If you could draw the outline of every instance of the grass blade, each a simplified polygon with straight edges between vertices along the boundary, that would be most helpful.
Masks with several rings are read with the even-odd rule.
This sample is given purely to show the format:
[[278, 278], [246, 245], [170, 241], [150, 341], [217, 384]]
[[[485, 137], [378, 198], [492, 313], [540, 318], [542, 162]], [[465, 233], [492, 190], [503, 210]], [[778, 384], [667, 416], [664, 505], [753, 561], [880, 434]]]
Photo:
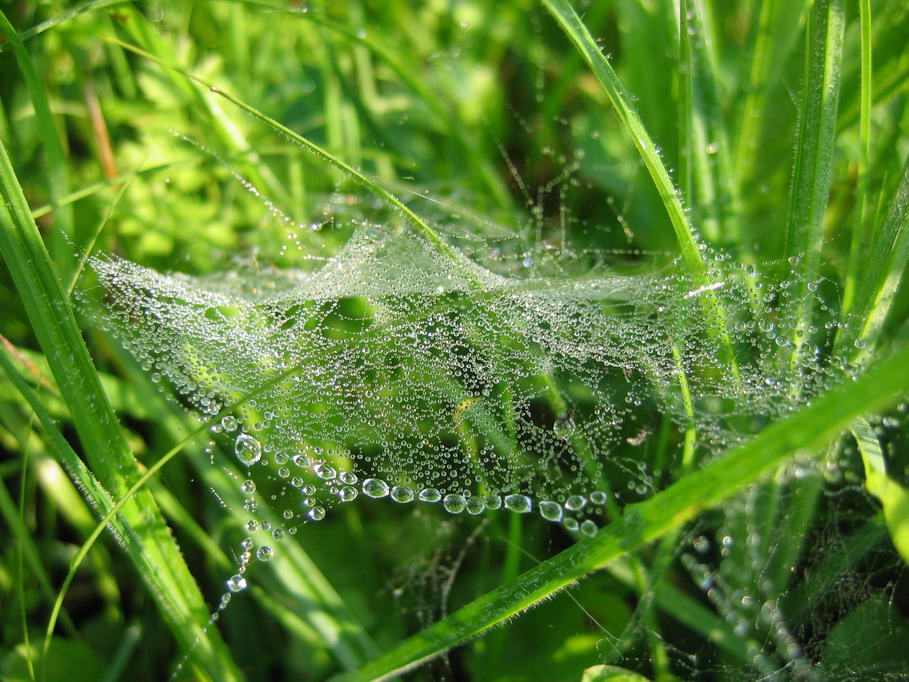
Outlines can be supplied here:
[[860, 452], [865, 472], [865, 486], [869, 493], [878, 499], [882, 506], [884, 518], [893, 544], [905, 561], [909, 564], [909, 492], [899, 483], [887, 474], [884, 458], [880, 443], [867, 420], [861, 418], [856, 420], [851, 429]]
[[[0, 145], [0, 249], [62, 395], [66, 400], [87, 459], [102, 485], [115, 496], [124, 494], [138, 475], [134, 459], [105, 393], [81, 335], [61, 282], [54, 269], [12, 167], [4, 145]], [[126, 543], [125, 548], [184, 650], [194, 650], [194, 659], [215, 679], [238, 679], [240, 675], [232, 663], [229, 652], [216, 632], [206, 636], [202, 628], [207, 621], [208, 610], [192, 576], [150, 493], [143, 491], [124, 506], [122, 515], [125, 531], [142, 541]]]
[[785, 256], [801, 258], [799, 289], [793, 298], [799, 308], [799, 322], [793, 336], [793, 361], [797, 358], [807, 336], [811, 316], [810, 297], [805, 296], [807, 284], [817, 275], [823, 243], [825, 213], [829, 202], [840, 80], [845, 20], [842, 0], [819, 0], [812, 8], [809, 19], [802, 98], [791, 186], [789, 214], [787, 224]]
[[579, 543], [472, 602], [450, 616], [412, 637], [356, 672], [336, 678], [337, 682], [344, 681], [383, 679], [400, 673], [430, 659], [537, 604], [577, 580], [601, 568], [613, 560], [637, 549], [693, 518], [702, 510], [720, 502], [775, 468], [799, 451], [817, 448], [836, 437], [858, 416], [888, 407], [909, 385], [909, 345], [904, 345], [894, 354], [873, 367], [859, 380], [841, 385], [790, 417], [774, 424], [750, 441], [730, 451], [707, 466], [646, 501], [627, 508], [622, 518], [604, 529], [593, 539]]
[[52, 116], [46, 90], [19, 35], [4, 13], [0, 10], [0, 30], [5, 36], [11, 47], [31, 97], [46, 161], [50, 196], [56, 221], [52, 244], [56, 261], [61, 264], [71, 262], [71, 257], [66, 239], [73, 234], [73, 212], [71, 206], [61, 203], [61, 199], [69, 193], [69, 185], [67, 167], [63, 148], [57, 126]]

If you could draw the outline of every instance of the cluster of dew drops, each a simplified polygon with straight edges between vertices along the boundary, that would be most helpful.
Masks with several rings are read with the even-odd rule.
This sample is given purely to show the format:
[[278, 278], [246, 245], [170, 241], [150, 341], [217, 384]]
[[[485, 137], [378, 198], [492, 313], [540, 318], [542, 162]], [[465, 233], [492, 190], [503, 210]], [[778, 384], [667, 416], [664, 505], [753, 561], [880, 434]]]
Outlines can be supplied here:
[[[546, 521], [560, 524], [568, 531], [582, 537], [594, 537], [598, 531], [598, 525], [590, 517], [579, 521], [577, 517], [587, 512], [598, 514], [607, 502], [609, 493], [596, 489], [587, 496], [577, 494], [569, 496], [561, 503], [551, 500], [535, 500], [522, 492], [503, 495], [464, 495], [457, 493], [444, 494], [435, 487], [425, 487], [417, 491], [405, 485], [389, 485], [384, 479], [372, 477], [361, 479], [351, 471], [339, 471], [329, 463], [299, 453], [288, 460], [286, 455], [277, 454], [274, 462], [279, 465], [278, 475], [299, 492], [301, 507], [306, 509], [305, 516], [308, 522], [320, 522], [327, 514], [326, 507], [317, 500], [318, 487], [304, 481], [301, 476], [292, 474], [289, 464], [301, 470], [308, 469], [336, 503], [350, 503], [362, 495], [374, 499], [388, 498], [399, 504], [417, 502], [441, 505], [449, 514], [465, 513], [475, 516], [488, 511], [506, 510], [518, 514], [537, 512]], [[238, 571], [225, 582], [229, 592], [222, 597], [222, 607], [230, 601], [230, 593], [242, 592], [248, 586], [244, 575], [253, 557], [264, 562], [275, 557], [275, 549], [270, 545], [256, 546], [252, 536], [242, 539]], [[263, 446], [255, 437], [241, 430], [233, 440], [234, 455], [242, 466], [248, 470], [263, 462]], [[271, 522], [250, 518], [245, 525], [247, 532], [270, 531], [274, 540], [282, 539], [285, 533], [295, 534], [296, 526], [271, 528]], [[240, 422], [232, 415], [224, 416], [215, 431], [232, 433], [237, 431]], [[257, 485], [250, 477], [239, 483], [242, 494], [251, 499], [257, 492]], [[296, 516], [292, 510], [283, 511], [284, 520], [292, 521]], [[245, 507], [249, 512], [256, 509], [255, 502], [249, 501]]]

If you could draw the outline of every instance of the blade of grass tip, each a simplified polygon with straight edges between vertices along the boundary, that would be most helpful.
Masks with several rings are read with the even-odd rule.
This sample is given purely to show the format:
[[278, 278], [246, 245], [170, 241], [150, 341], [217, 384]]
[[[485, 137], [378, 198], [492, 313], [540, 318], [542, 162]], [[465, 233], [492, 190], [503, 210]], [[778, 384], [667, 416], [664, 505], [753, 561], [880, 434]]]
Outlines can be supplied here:
[[865, 487], [870, 494], [877, 498], [883, 508], [884, 519], [894, 546], [905, 561], [909, 564], [909, 492], [899, 483], [888, 475], [880, 443], [867, 420], [859, 418], [852, 424], [851, 431], [858, 446], [865, 472]]
[[797, 452], [816, 449], [839, 435], [857, 416], [889, 407], [909, 386], [909, 343], [873, 366], [861, 377], [832, 389], [801, 410], [770, 426], [751, 440], [739, 446], [644, 502], [626, 507], [623, 517], [600, 531], [596, 537], [580, 542], [526, 572], [510, 583], [501, 586], [480, 597], [446, 618], [401, 643], [356, 672], [335, 677], [336, 682], [385, 679], [412, 668], [517, 615], [581, 578], [600, 569], [613, 560], [637, 549], [690, 520], [703, 510], [719, 503], [773, 470]]
[[304, 149], [341, 171], [387, 203], [403, 215], [434, 248], [455, 262], [463, 262], [464, 257], [440, 237], [431, 227], [400, 200], [359, 171], [320, 146], [295, 132], [219, 87], [210, 83], [199, 77], [171, 64], [140, 48], [115, 38], [108, 37], [105, 39], [119, 45], [123, 48], [157, 63], [165, 68], [174, 70], [213, 93], [223, 98], [286, 137]]
[[114, 198], [108, 207], [102, 219], [100, 220], [89, 241], [84, 247], [66, 289], [67, 298], [71, 298], [76, 285], [93, 250], [96, 242], [115, 210], [126, 191], [136, 176], [134, 173], [127, 181], [122, 184]]
[[[73, 422], [91, 467], [103, 485], [116, 495], [124, 492], [137, 474], [136, 464], [95, 369], [60, 281], [35, 223], [4, 146], [0, 142], [0, 250], [40, 345], [44, 352], [61, 394], [69, 406]], [[198, 588], [150, 493], [144, 490], [123, 510], [123, 524], [131, 540], [125, 542], [125, 548], [171, 629], [184, 649], [194, 648], [196, 662], [215, 679], [238, 679], [240, 675], [233, 663], [228, 650], [216, 633], [197, 646], [208, 611]]]
[[866, 206], [868, 190], [868, 177], [871, 152], [871, 114], [873, 83], [871, 29], [871, 7], [870, 0], [859, 0], [860, 20], [861, 69], [860, 74], [860, 149], [858, 165], [858, 180], [856, 191], [855, 221], [853, 226], [841, 309], [844, 316], [851, 310], [854, 299], [857, 279], [862, 260], [862, 251], [866, 229]]
[[865, 275], [857, 293], [856, 305], [853, 310], [859, 324], [859, 331], [853, 335], [855, 348], [855, 358], [859, 360], [866, 359], [877, 341], [900, 287], [903, 275], [909, 261], [909, 158], [903, 168], [901, 181], [891, 199], [888, 212], [883, 224], [875, 234], [867, 251], [865, 262], [874, 264], [875, 275]]
[[31, 97], [47, 167], [48, 181], [51, 202], [54, 207], [55, 229], [52, 233], [51, 242], [58, 267], [68, 270], [71, 262], [71, 250], [68, 242], [73, 235], [74, 222], [72, 208], [68, 205], [59, 203], [61, 199], [69, 193], [69, 184], [66, 160], [57, 125], [51, 112], [46, 90], [19, 35], [2, 10], [0, 10], [0, 29], [10, 45]]
[[[110, 6], [122, 4], [129, 4], [135, 0], [90, 0], [62, 12], [18, 34], [20, 39], [24, 42], [50, 29], [88, 12]], [[7, 49], [8, 45], [0, 45], [0, 53]]]
[[[200, 162], [200, 157], [191, 157], [164, 163], [137, 171], [122, 173], [112, 178], [93, 183], [71, 193], [60, 199], [58, 205], [65, 205], [72, 204], [106, 189], [124, 182], [130, 182], [135, 178], [154, 174], [159, 171], [180, 166], [184, 164], [191, 164]], [[36, 220], [50, 213], [55, 209], [52, 205], [44, 205], [31, 210], [31, 217]]]
[[789, 364], [794, 367], [800, 359], [803, 345], [810, 337], [808, 330], [812, 315], [813, 297], [807, 295], [807, 285], [817, 277], [823, 243], [825, 214], [829, 199], [836, 131], [845, 20], [842, 0], [817, 0], [810, 11], [806, 37], [806, 52], [802, 90], [802, 98], [794, 157], [785, 245], [785, 257], [800, 259], [800, 274], [791, 299], [796, 308], [798, 322], [792, 333], [793, 347]]
[[[709, 272], [695, 230], [686, 213], [679, 190], [675, 186], [655, 145], [632, 104], [632, 99], [607, 59], [568, 0], [540, 0], [582, 55], [603, 88], [641, 157], [657, 189], [674, 229], [685, 264], [699, 285], [706, 287], [710, 285]], [[721, 303], [713, 290], [705, 289], [702, 299], [712, 335], [719, 339], [727, 362], [737, 382], [739, 373], [726, 323], [726, 316]]]

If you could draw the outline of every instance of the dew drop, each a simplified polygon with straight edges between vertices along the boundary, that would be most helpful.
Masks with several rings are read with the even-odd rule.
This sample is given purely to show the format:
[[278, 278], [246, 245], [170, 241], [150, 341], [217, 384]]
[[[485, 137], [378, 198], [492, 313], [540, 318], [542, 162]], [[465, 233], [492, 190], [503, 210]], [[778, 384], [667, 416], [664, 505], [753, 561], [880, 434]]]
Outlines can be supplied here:
[[261, 561], [269, 561], [274, 555], [274, 550], [269, 546], [264, 545], [257, 550], [256, 555], [257, 559]]
[[243, 591], [247, 586], [247, 580], [241, 575], [237, 574], [228, 579], [226, 583], [228, 590], [233, 593], [237, 593]]
[[310, 519], [314, 521], [319, 521], [325, 518], [326, 512], [324, 508], [320, 506], [315, 506], [307, 514]]
[[389, 495], [389, 487], [386, 482], [380, 479], [370, 478], [363, 481], [362, 486], [363, 493], [372, 498], [381, 498]]
[[564, 505], [566, 510], [573, 511], [578, 511], [584, 508], [586, 504], [586, 500], [583, 496], [579, 495], [573, 495], [566, 500]]
[[590, 494], [590, 501], [595, 505], [601, 505], [605, 504], [608, 498], [607, 493], [600, 491], [595, 491]]
[[261, 454], [261, 445], [258, 440], [247, 434], [241, 432], [238, 436], [235, 442], [234, 449], [235, 454], [240, 461], [246, 466], [252, 466], [260, 460]]
[[561, 505], [553, 501], [541, 501], [539, 504], [539, 511], [541, 516], [548, 521], [557, 522], [561, 520], [563, 512]]
[[438, 489], [432, 488], [426, 488], [421, 490], [418, 496], [420, 501], [431, 503], [438, 503], [441, 499], [441, 494]]
[[250, 479], [246, 479], [241, 485], [241, 489], [244, 494], [248, 495], [252, 495], [256, 490], [256, 486], [255, 482]]
[[237, 419], [231, 415], [227, 415], [222, 418], [221, 423], [222, 428], [227, 432], [231, 432], [237, 429], [238, 423]]
[[484, 497], [478, 496], [471, 496], [466, 503], [467, 512], [472, 515], [477, 515], [483, 512], [487, 506]]
[[415, 495], [412, 489], [405, 486], [397, 485], [391, 489], [391, 497], [395, 502], [402, 503], [408, 503], [414, 500]]
[[466, 506], [466, 501], [463, 495], [457, 494], [447, 494], [443, 501], [443, 507], [449, 512], [454, 514], [462, 512]]
[[504, 497], [504, 504], [505, 508], [511, 511], [519, 513], [526, 513], [530, 512], [532, 508], [532, 504], [531, 500], [528, 496], [520, 494], [512, 494]]
[[580, 523], [580, 529], [581, 533], [588, 537], [592, 537], [596, 535], [598, 531], [597, 525], [592, 520], [588, 519]]

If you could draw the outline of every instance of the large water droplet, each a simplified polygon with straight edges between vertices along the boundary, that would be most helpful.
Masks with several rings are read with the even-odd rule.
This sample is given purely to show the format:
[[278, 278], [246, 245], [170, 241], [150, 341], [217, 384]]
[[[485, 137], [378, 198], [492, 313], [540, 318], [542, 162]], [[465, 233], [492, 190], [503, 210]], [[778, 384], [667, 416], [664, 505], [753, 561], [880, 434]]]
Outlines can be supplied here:
[[414, 500], [415, 495], [413, 490], [405, 486], [397, 485], [391, 489], [391, 498], [398, 503], [408, 503]]
[[557, 502], [551, 501], [541, 501], [539, 504], [539, 510], [542, 517], [548, 521], [557, 522], [561, 520], [562, 516], [562, 507]]
[[426, 488], [421, 490], [418, 497], [420, 501], [431, 503], [435, 503], [441, 501], [441, 494], [438, 489], [432, 488]]
[[443, 507], [451, 513], [460, 513], [466, 508], [466, 501], [463, 495], [457, 494], [447, 494], [443, 501]]
[[532, 504], [531, 500], [528, 496], [519, 494], [512, 494], [504, 497], [504, 504], [505, 508], [511, 511], [519, 513], [526, 513], [530, 512], [532, 508]]
[[484, 497], [478, 496], [472, 496], [467, 500], [466, 507], [469, 514], [473, 515], [477, 515], [483, 512], [487, 506]]
[[256, 555], [257, 559], [261, 561], [267, 561], [271, 559], [274, 555], [274, 550], [269, 546], [262, 546], [257, 550]]
[[362, 488], [363, 493], [372, 498], [381, 498], [387, 496], [389, 493], [389, 487], [386, 482], [380, 479], [370, 478], [363, 481]]
[[231, 415], [227, 415], [221, 419], [221, 425], [224, 431], [231, 432], [237, 429], [238, 423], [237, 419]]
[[570, 511], [578, 511], [582, 509], [586, 504], [586, 500], [583, 496], [579, 495], [573, 495], [568, 498], [565, 502], [565, 508]]
[[601, 505], [605, 504], [608, 498], [607, 493], [600, 491], [595, 491], [590, 494], [590, 501], [595, 505]]
[[319, 521], [325, 518], [326, 512], [324, 508], [320, 506], [315, 506], [308, 512], [308, 516], [311, 520], [315, 521]]
[[243, 591], [247, 586], [247, 580], [241, 575], [238, 574], [233, 576], [226, 581], [227, 588], [232, 592], [235, 593]]
[[261, 456], [261, 445], [258, 440], [247, 434], [241, 432], [238, 436], [235, 442], [234, 451], [238, 459], [246, 466], [251, 466], [258, 462]]

